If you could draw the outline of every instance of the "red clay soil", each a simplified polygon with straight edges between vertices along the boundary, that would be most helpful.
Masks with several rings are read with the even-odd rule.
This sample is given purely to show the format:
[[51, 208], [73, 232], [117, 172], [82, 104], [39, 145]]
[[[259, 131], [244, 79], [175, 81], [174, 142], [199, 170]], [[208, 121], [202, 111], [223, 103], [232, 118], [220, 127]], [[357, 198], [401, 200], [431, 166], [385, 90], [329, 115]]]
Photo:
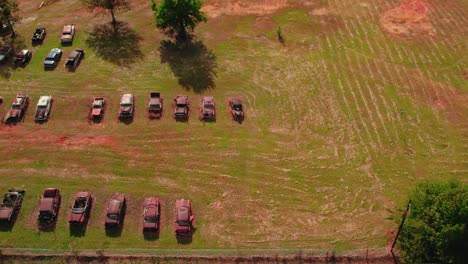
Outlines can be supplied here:
[[391, 34], [405, 37], [425, 35], [434, 35], [435, 31], [429, 18], [430, 8], [427, 2], [423, 0], [403, 0], [400, 5], [383, 13], [380, 19], [380, 23], [383, 30]]

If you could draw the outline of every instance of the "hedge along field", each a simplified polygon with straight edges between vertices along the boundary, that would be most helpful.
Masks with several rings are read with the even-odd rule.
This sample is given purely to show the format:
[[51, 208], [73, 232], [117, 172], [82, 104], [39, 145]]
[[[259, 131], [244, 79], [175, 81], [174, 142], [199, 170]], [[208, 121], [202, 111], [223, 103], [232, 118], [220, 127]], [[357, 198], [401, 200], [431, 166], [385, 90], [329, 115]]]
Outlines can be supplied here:
[[[419, 32], [409, 23], [409, 33], [389, 33], [384, 14], [390, 10], [402, 8], [399, 1], [282, 1], [242, 1], [248, 8], [221, 1], [206, 1], [204, 8], [210, 20], [197, 28], [196, 42], [183, 50], [174, 47], [156, 30], [148, 1], [132, 1], [131, 9], [117, 14], [117, 20], [125, 21], [119, 41], [125, 49], [104, 41], [90, 42], [94, 26], [110, 22], [110, 16], [89, 12], [77, 1], [56, 1], [37, 10], [38, 5], [19, 0], [22, 20], [15, 27], [20, 36], [15, 45], [25, 44], [35, 55], [26, 68], [2, 69], [0, 92], [6, 102], [0, 106], [2, 116], [16, 94], [27, 93], [32, 99], [25, 121], [15, 126], [0, 125], [0, 190], [18, 186], [26, 189], [23, 207], [13, 230], [1, 230], [0, 247], [71, 249], [141, 248], [305, 248], [346, 250], [386, 245], [396, 228], [394, 217], [399, 215], [412, 188], [422, 180], [457, 178], [467, 182], [467, 83], [466, 79], [467, 5], [464, 1], [423, 1], [428, 13], [412, 10], [429, 22]], [[73, 46], [64, 47], [64, 59], [73, 48], [86, 48], [86, 57], [75, 73], [66, 72], [62, 61], [56, 70], [43, 72], [42, 61], [51, 48], [60, 46], [60, 29], [67, 23], [76, 23], [77, 31]], [[80, 237], [70, 235], [67, 221], [73, 193], [87, 189], [95, 195], [95, 202], [86, 234]], [[42, 190], [47, 187], [59, 187], [63, 195], [59, 219], [54, 232], [39, 232], [36, 225], [37, 207]], [[190, 244], [178, 244], [173, 235], [172, 226], [175, 200], [183, 197], [192, 200], [196, 217], [194, 238]], [[104, 231], [104, 217], [107, 200], [113, 192], [124, 192], [129, 200], [124, 229], [120, 237], [107, 237]], [[143, 198], [153, 194], [162, 199], [161, 233], [158, 240], [145, 240], [141, 232]], [[177, 93], [190, 95], [191, 112], [189, 123], [176, 123], [171, 116], [172, 99]], [[136, 116], [131, 124], [117, 122], [119, 95], [128, 92], [136, 95]], [[145, 114], [146, 99], [151, 91], [160, 91], [165, 99], [165, 111], [162, 120], [148, 120]], [[50, 95], [55, 99], [50, 121], [41, 125], [33, 123], [34, 108], [40, 95]], [[213, 95], [217, 101], [217, 123], [204, 123], [198, 121], [198, 105], [203, 95]], [[93, 96], [106, 96], [108, 104], [103, 122], [96, 124], [87, 121], [88, 108]], [[228, 118], [227, 98], [240, 95], [246, 104], [246, 121], [239, 125]], [[37, 26], [47, 27], [48, 35], [43, 45], [31, 47], [29, 37]], [[285, 40], [284, 46], [278, 42], [276, 29], [280, 26]], [[107, 47], [97, 52], [89, 46]]]

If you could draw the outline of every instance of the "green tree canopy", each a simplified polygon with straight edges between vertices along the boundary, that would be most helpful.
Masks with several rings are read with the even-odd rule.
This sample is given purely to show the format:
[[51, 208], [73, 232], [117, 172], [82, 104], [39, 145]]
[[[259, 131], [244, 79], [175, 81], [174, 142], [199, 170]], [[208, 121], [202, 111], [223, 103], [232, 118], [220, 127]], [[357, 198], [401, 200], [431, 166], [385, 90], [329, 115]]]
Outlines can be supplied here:
[[15, 37], [15, 32], [13, 28], [13, 23], [18, 20], [18, 17], [14, 14], [19, 10], [18, 7], [17, 2], [14, 0], [0, 0], [0, 23], [7, 23], [8, 27], [11, 31], [12, 35], [12, 37]]
[[468, 263], [468, 187], [457, 182], [453, 181], [448, 183], [434, 183], [426, 182], [417, 186], [411, 197], [412, 205], [399, 238], [399, 246], [407, 263]]
[[185, 40], [189, 33], [193, 31], [197, 24], [207, 21], [206, 15], [201, 11], [202, 4], [203, 4], [202, 0], [162, 0], [157, 6], [156, 1], [152, 0], [152, 9], [155, 14], [156, 26], [161, 30], [171, 35], [176, 34], [176, 40]]
[[112, 23], [114, 26], [114, 30], [116, 25], [115, 12], [118, 10], [124, 9], [128, 9], [129, 7], [129, 1], [127, 0], [83, 0], [89, 9], [93, 10], [97, 8], [101, 8], [109, 11], [111, 15], [112, 19]]

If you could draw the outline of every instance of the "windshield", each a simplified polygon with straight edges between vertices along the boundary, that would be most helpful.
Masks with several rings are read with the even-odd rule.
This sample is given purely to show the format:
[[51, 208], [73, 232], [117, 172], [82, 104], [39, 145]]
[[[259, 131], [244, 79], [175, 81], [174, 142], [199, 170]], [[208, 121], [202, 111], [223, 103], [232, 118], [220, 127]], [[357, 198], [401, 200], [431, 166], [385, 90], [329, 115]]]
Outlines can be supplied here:
[[40, 105], [36, 108], [40, 109], [44, 109], [48, 106], [44, 105]]
[[93, 106], [94, 109], [98, 109], [101, 108], [101, 105], [96, 104], [94, 105]]
[[71, 35], [71, 32], [63, 32], [63, 35]]
[[146, 223], [156, 223], [158, 219], [158, 217], [147, 217], [149, 218], [145, 218], [144, 221]]
[[49, 211], [40, 211], [39, 214], [41, 217], [49, 217], [51, 215]]
[[186, 220], [177, 220], [176, 223], [180, 226], [188, 226], [190, 225], [190, 221]]
[[177, 107], [185, 107], [187, 105], [185, 104], [177, 104]]
[[238, 111], [242, 110], [242, 106], [240, 105], [234, 105], [233, 108]]
[[154, 108], [159, 109], [161, 108], [160, 104], [152, 104], [151, 103], [150, 108]]
[[119, 105], [122, 107], [130, 107], [133, 105], [131, 104], [127, 103], [123, 103]]
[[119, 218], [118, 214], [108, 214], [107, 216], [109, 219], [118, 220]]
[[214, 109], [214, 105], [210, 104], [206, 104], [203, 106], [207, 109]]
[[14, 109], [19, 109], [20, 108], [20, 104], [13, 104], [12, 107]]

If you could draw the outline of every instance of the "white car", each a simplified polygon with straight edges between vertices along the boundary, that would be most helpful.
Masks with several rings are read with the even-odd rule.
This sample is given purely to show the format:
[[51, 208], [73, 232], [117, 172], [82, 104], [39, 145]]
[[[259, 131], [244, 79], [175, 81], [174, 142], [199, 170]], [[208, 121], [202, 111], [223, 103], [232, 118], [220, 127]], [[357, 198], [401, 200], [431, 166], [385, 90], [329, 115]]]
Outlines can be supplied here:
[[43, 121], [47, 121], [50, 113], [51, 107], [52, 97], [50, 96], [41, 96], [39, 99], [36, 109], [35, 117], [35, 121], [38, 122]]

